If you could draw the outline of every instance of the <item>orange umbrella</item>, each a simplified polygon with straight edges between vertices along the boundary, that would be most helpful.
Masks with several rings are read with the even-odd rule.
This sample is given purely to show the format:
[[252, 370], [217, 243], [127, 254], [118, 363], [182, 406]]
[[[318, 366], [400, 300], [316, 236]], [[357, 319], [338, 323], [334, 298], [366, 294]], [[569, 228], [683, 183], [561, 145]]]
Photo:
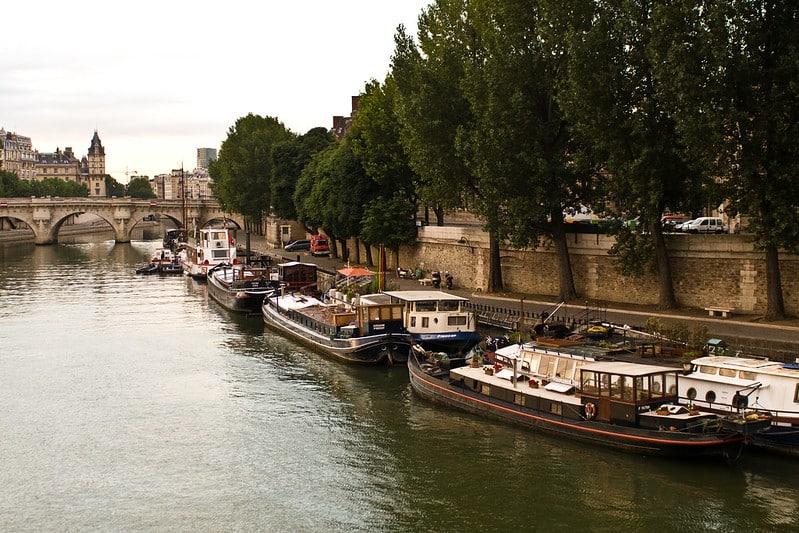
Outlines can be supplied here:
[[376, 273], [360, 267], [346, 267], [348, 268], [339, 269], [337, 272], [347, 277], [372, 276]]

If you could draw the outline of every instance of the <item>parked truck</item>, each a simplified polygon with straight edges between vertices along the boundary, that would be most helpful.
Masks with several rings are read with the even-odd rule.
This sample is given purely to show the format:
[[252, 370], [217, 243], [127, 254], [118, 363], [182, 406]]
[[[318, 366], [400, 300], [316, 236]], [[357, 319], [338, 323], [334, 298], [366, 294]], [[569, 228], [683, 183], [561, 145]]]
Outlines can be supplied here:
[[325, 235], [322, 234], [310, 235], [310, 251], [313, 256], [330, 256], [330, 249], [328, 239]]

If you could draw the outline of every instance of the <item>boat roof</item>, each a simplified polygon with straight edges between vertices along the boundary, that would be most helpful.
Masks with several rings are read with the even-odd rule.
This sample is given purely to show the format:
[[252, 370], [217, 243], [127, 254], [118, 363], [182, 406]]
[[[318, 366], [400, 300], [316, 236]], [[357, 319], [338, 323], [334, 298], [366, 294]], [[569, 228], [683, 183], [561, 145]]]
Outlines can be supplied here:
[[787, 376], [797, 377], [799, 374], [799, 368], [793, 363], [784, 363], [777, 361], [762, 358], [752, 357], [718, 356], [706, 356], [691, 360], [693, 364], [698, 365], [712, 366], [720, 368], [728, 368], [742, 370], [755, 371], [761, 373], [779, 374]]
[[468, 301], [468, 298], [447, 292], [435, 290], [403, 290], [399, 291], [385, 291], [382, 293], [407, 302], [428, 301], [434, 300], [439, 301]]
[[678, 372], [679, 369], [672, 367], [655, 365], [651, 365], [634, 362], [612, 361], [603, 361], [587, 364], [581, 367], [581, 371], [593, 371], [605, 373], [610, 373], [636, 377], [667, 372], [672, 373]]

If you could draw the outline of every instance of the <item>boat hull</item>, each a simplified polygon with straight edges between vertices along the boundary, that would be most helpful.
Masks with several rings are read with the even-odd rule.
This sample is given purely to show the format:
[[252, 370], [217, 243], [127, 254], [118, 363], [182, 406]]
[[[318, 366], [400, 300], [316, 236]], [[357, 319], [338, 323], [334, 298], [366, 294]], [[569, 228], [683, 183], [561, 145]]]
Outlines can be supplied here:
[[287, 314], [282, 313], [278, 306], [267, 297], [262, 304], [263, 320], [267, 326], [308, 346], [324, 353], [338, 360], [348, 363], [369, 365], [406, 363], [409, 355], [412, 339], [408, 334], [396, 333], [376, 334], [360, 337], [351, 337], [346, 339], [332, 338], [322, 335], [312, 327], [309, 327], [291, 319]]
[[743, 436], [732, 432], [715, 431], [706, 433], [683, 432], [622, 426], [593, 420], [586, 420], [579, 405], [545, 399], [526, 394], [520, 383], [518, 390], [505, 398], [484, 393], [491, 389], [491, 385], [475, 381], [472, 389], [460, 380], [451, 380], [448, 372], [431, 373], [423, 368], [424, 362], [416, 352], [411, 352], [408, 365], [410, 382], [413, 389], [422, 398], [464, 411], [576, 441], [641, 455], [686, 457], [705, 456], [736, 457], [743, 444]]
[[210, 273], [207, 278], [208, 294], [222, 306], [231, 311], [245, 313], [260, 313], [262, 302], [267, 295], [273, 294], [275, 290], [273, 286], [267, 281], [256, 280], [249, 283], [249, 287], [231, 287], [223, 282], [214, 273]]
[[443, 352], [448, 354], [467, 353], [483, 339], [477, 331], [456, 331], [458, 332], [428, 334], [424, 333], [412, 333], [414, 341], [428, 351]]

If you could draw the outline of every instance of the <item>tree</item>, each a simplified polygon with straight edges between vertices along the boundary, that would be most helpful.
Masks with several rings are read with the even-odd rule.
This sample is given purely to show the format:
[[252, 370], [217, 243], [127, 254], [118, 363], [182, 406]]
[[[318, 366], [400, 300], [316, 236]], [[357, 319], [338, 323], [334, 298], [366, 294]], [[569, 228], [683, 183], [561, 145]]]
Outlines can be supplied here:
[[464, 195], [471, 177], [455, 147], [458, 128], [468, 123], [470, 116], [469, 106], [458, 84], [463, 77], [463, 64], [470, 51], [459, 35], [452, 37], [451, 32], [458, 22], [464, 3], [459, 0], [446, 0], [429, 6], [420, 16], [418, 45], [405, 31], [403, 26], [398, 27], [395, 37], [395, 52], [392, 58], [391, 77], [396, 83], [396, 113], [401, 125], [401, 139], [411, 167], [419, 177], [416, 192], [422, 204], [433, 208], [438, 225], [443, 225], [444, 210], [466, 207], [468, 202]]
[[156, 198], [156, 195], [152, 189], [148, 179], [144, 177], [135, 177], [131, 179], [126, 188], [126, 192], [128, 196], [136, 198], [147, 199]]
[[413, 244], [416, 236], [415, 220], [417, 211], [417, 198], [416, 191], [419, 177], [411, 168], [401, 140], [400, 124], [396, 115], [396, 85], [389, 75], [383, 85], [374, 80], [368, 83], [360, 97], [358, 112], [348, 133], [348, 137], [351, 141], [353, 154], [357, 157], [368, 177], [378, 185], [377, 194], [365, 207], [360, 236], [363, 242], [388, 246], [398, 255], [400, 244]]
[[[443, 210], [451, 208], [475, 208], [475, 202], [486, 202], [479, 211], [486, 214], [497, 213], [488, 203], [494, 199], [481, 196], [484, 187], [490, 184], [480, 182], [480, 175], [470, 168], [459, 143], [463, 132], [474, 129], [473, 112], [463, 86], [467, 64], [480, 61], [483, 51], [479, 36], [466, 15], [467, 2], [460, 0], [439, 0], [423, 11], [419, 19], [418, 45], [400, 26], [395, 37], [395, 53], [392, 59], [392, 76], [397, 82], [397, 114], [402, 124], [402, 139], [412, 167], [420, 177], [417, 191], [422, 202], [435, 208], [439, 225], [443, 224]], [[486, 228], [490, 235], [489, 272], [488, 291], [502, 290], [502, 277], [496, 224], [486, 222]]]
[[314, 155], [328, 146], [336, 140], [326, 128], [318, 127], [310, 130], [305, 134], [276, 144], [273, 150], [273, 160], [274, 166], [272, 179], [270, 183], [271, 189], [273, 214], [278, 217], [290, 220], [297, 220], [297, 211], [294, 201], [294, 194], [298, 180], [303, 170]]
[[105, 175], [106, 195], [108, 197], [120, 197], [125, 196], [125, 186], [117, 181], [110, 175]]
[[18, 175], [14, 172], [4, 170], [0, 170], [0, 197], [10, 198], [15, 197], [23, 197], [31, 195], [30, 188], [30, 182], [19, 179]]
[[233, 127], [228, 130], [228, 136], [221, 146], [218, 159], [209, 165], [209, 174], [213, 180], [211, 187], [221, 206], [226, 210], [242, 214], [245, 218], [246, 224], [260, 229], [263, 215], [270, 212], [272, 200], [273, 158], [273, 147], [292, 138], [293, 134], [287, 130], [283, 124], [273, 117], [262, 117], [251, 113], [238, 119]]
[[674, 116], [674, 95], [665, 89], [656, 64], [670, 42], [686, 38], [679, 25], [669, 24], [658, 4], [644, 0], [620, 2], [613, 0], [577, 0], [579, 17], [575, 18], [568, 45], [570, 50], [569, 74], [559, 95], [560, 104], [572, 125], [572, 129], [585, 144], [590, 144], [607, 174], [602, 184], [615, 216], [638, 219], [647, 237], [627, 235], [618, 240], [612, 251], [622, 256], [621, 262], [628, 266], [654, 257], [651, 267], [657, 271], [659, 286], [659, 308], [668, 309], [676, 306], [669, 256], [659, 219], [666, 207], [681, 208], [707, 178], [691, 165]]

